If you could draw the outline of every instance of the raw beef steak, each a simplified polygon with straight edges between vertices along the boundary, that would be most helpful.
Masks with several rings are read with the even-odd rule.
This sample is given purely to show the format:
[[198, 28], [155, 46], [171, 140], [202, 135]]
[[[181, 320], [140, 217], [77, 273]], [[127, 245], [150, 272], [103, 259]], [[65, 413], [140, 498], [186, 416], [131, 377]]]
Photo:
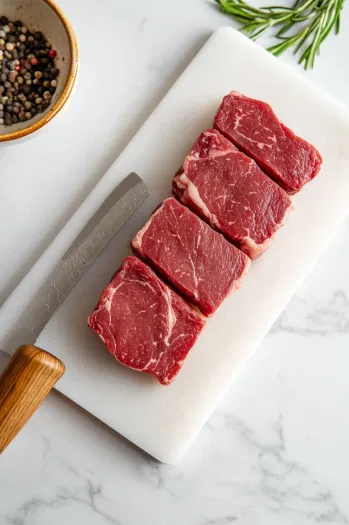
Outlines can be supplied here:
[[319, 171], [322, 163], [321, 155], [313, 146], [295, 134], [279, 121], [272, 109], [267, 103], [247, 97], [237, 92], [233, 91], [223, 99], [214, 121], [214, 126], [244, 152], [255, 160], [268, 174], [274, 180], [290, 194], [298, 192], [304, 185], [315, 177]]
[[121, 363], [133, 369], [154, 375], [160, 383], [166, 385], [170, 383], [179, 372], [189, 351], [192, 347], [205, 324], [204, 319], [180, 297], [161, 281], [150, 268], [136, 257], [127, 257], [108, 285], [104, 290], [97, 306], [88, 319], [88, 324], [99, 336], [111, 354]]
[[270, 244], [275, 232], [282, 224], [287, 213], [292, 206], [289, 196], [260, 170], [256, 163], [239, 150], [216, 130], [210, 129], [204, 131], [199, 137], [184, 162], [182, 167], [177, 173], [173, 182], [173, 190], [183, 203], [187, 205], [211, 224], [214, 228], [219, 230], [243, 251], [253, 259], [257, 258]]
[[198, 306], [204, 315], [211, 315], [218, 307], [231, 291], [238, 288], [250, 265], [250, 259], [243, 253], [227, 241], [221, 234], [216, 232], [188, 209], [173, 198], [169, 198], [163, 202], [133, 240], [132, 245], [136, 252], [160, 272], [183, 294], [193, 303]]

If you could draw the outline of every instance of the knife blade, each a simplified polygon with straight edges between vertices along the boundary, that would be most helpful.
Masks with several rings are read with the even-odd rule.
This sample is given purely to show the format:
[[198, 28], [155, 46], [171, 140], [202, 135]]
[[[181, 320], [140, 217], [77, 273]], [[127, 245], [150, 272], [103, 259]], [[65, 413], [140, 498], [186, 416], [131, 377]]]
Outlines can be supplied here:
[[20, 328], [7, 339], [6, 346], [14, 348], [20, 344], [34, 344], [40, 334], [55, 312], [60, 306], [73, 288], [116, 234], [149, 195], [146, 183], [135, 173], [131, 173], [117, 186], [92, 217], [54, 268], [46, 280], [34, 295], [16, 324]]

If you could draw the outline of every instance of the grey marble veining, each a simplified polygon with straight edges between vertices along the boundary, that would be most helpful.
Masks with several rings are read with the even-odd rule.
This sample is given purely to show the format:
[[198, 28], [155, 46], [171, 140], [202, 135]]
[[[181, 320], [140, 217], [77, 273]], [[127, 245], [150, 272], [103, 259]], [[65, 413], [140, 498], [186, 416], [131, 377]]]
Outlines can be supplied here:
[[57, 462], [60, 466], [62, 470], [67, 472], [77, 482], [76, 486], [68, 485], [64, 485], [57, 487], [55, 494], [51, 497], [34, 496], [24, 502], [12, 513], [5, 516], [5, 522], [11, 525], [25, 525], [35, 521], [41, 513], [48, 509], [52, 511], [66, 505], [75, 505], [79, 507], [84, 507], [107, 523], [117, 525], [121, 525], [120, 521], [100, 508], [99, 498], [103, 498], [103, 485], [95, 481], [93, 476], [80, 471], [69, 463], [63, 458], [51, 451], [49, 439], [43, 438], [44, 447], [42, 468], [44, 474], [44, 478], [47, 477], [47, 470], [51, 468], [51, 464]]
[[303, 335], [310, 335], [315, 334], [323, 336], [335, 333], [349, 334], [349, 300], [347, 295], [344, 291], [339, 289], [334, 291], [330, 297], [316, 301], [297, 296], [292, 300], [288, 308], [279, 317], [273, 327], [271, 332], [282, 332], [297, 333]]
[[[323, 523], [345, 525], [349, 523], [346, 513], [339, 504], [332, 488], [317, 480], [310, 468], [302, 464], [289, 453], [282, 413], [275, 414], [275, 420], [254, 424], [233, 413], [229, 399], [214, 415], [203, 430], [194, 453], [188, 455], [179, 465], [162, 465], [131, 446], [125, 459], [125, 446], [116, 435], [73, 406], [64, 407], [65, 400], [60, 396], [52, 396], [42, 409], [42, 414], [29, 424], [27, 435], [34, 440], [41, 423], [53, 422], [52, 409], [58, 413], [57, 428], [48, 425], [43, 434], [55, 434], [54, 437], [41, 437], [35, 446], [35, 477], [41, 482], [26, 488], [26, 493], [13, 509], [8, 499], [14, 498], [7, 480], [15, 481], [15, 473], [8, 475], [5, 488], [5, 475], [0, 477], [0, 493], [4, 499], [0, 513], [0, 524], [23, 525], [55, 523], [68, 515], [78, 523], [87, 518], [86, 523], [128, 525], [142, 523], [169, 524], [186, 523], [196, 525], [226, 525], [233, 522], [250, 524], [257, 523], [307, 524]], [[19, 460], [25, 459], [27, 451], [23, 434], [12, 450], [14, 460], [16, 452]], [[77, 424], [70, 441], [64, 434], [64, 428], [60, 429], [61, 435], [57, 438], [57, 430], [65, 420], [65, 425]], [[100, 438], [99, 446], [104, 458], [101, 462], [100, 454], [93, 454], [93, 441]], [[130, 472], [126, 473], [125, 467], [131, 471], [133, 491], [129, 492]], [[76, 443], [85, 438], [84, 451]], [[279, 394], [283, 395], [284, 384], [279, 381]], [[130, 507], [140, 507], [133, 517]], [[10, 452], [4, 463], [11, 461]], [[247, 416], [253, 420], [252, 409]], [[17, 487], [21, 491], [21, 484], [17, 482]], [[66, 452], [63, 445], [66, 438]]]

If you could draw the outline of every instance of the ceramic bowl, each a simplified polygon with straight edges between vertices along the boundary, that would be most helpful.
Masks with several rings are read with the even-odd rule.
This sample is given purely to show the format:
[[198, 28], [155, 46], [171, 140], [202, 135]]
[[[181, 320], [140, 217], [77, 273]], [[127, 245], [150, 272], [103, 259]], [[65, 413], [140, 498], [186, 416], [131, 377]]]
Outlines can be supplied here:
[[57, 51], [56, 64], [59, 71], [58, 84], [50, 106], [42, 113], [38, 114], [30, 120], [9, 126], [0, 125], [0, 142], [9, 141], [29, 135], [45, 125], [56, 116], [59, 111], [63, 108], [70, 96], [77, 77], [78, 65], [78, 48], [74, 32], [69, 22], [58, 5], [52, 0], [0, 0], [0, 16], [4, 15], [12, 21], [21, 20], [31, 31], [36, 30], [42, 32], [48, 41], [52, 43], [52, 47]]

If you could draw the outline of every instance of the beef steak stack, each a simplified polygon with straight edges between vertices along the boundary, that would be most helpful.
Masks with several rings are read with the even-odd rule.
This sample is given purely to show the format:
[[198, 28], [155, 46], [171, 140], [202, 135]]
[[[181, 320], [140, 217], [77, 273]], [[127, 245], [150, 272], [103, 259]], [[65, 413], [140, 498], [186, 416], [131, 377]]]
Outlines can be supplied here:
[[195, 342], [205, 323], [201, 316], [180, 297], [161, 281], [150, 268], [136, 257], [127, 257], [108, 285], [104, 290], [96, 308], [88, 320], [88, 324], [99, 336], [111, 354], [121, 363], [135, 370], [154, 375], [162, 385], [169, 384], [178, 373], [189, 351]]
[[223, 236], [212, 229], [193, 213], [173, 198], [166, 199], [133, 240], [132, 245], [136, 252], [148, 262], [157, 270], [178, 290], [192, 303], [198, 306], [204, 315], [212, 315], [218, 307], [231, 291], [238, 288], [250, 265], [250, 259], [226, 240]]
[[[310, 144], [296, 135], [280, 122], [268, 104], [233, 91], [224, 98], [214, 120], [214, 129], [207, 129], [199, 136], [173, 180], [173, 192], [180, 202], [173, 198], [165, 199], [132, 241], [132, 248], [143, 260], [133, 257], [127, 257], [102, 294], [98, 304], [87, 323], [99, 336], [111, 354], [121, 363], [132, 369], [154, 375], [162, 385], [168, 385], [176, 376], [205, 324], [202, 314], [211, 316], [230, 292], [238, 288], [250, 265], [250, 259], [256, 259], [268, 247], [292, 206], [289, 195], [297, 192], [319, 172], [322, 161], [320, 153]], [[201, 315], [192, 304], [201, 309]], [[146, 263], [153, 267], [157, 274]]]
[[291, 195], [298, 192], [304, 185], [315, 177], [319, 171], [322, 163], [321, 155], [312, 145], [296, 135], [279, 120], [269, 105], [264, 102], [247, 97], [238, 92], [232, 91], [223, 100], [214, 120], [215, 127], [239, 148], [256, 161], [263, 170]]
[[222, 232], [232, 242], [253, 259], [257, 258], [269, 246], [276, 231], [283, 223], [285, 217], [292, 205], [289, 197], [281, 188], [262, 172], [255, 162], [239, 150], [216, 130], [208, 129], [199, 136], [174, 179], [173, 184], [173, 191], [180, 200], [207, 221], [214, 228]]

